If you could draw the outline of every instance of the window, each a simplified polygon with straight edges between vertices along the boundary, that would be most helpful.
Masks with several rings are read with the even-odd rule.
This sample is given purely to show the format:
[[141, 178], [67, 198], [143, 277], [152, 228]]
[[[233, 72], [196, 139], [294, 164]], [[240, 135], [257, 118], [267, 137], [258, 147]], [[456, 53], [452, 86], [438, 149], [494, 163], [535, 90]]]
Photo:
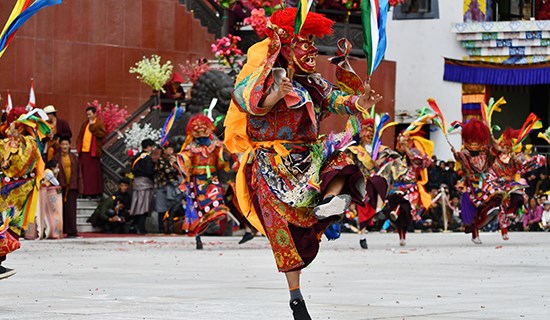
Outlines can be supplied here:
[[418, 19], [439, 19], [439, 8], [437, 0], [405, 0], [404, 3], [397, 6], [393, 9], [393, 20]]

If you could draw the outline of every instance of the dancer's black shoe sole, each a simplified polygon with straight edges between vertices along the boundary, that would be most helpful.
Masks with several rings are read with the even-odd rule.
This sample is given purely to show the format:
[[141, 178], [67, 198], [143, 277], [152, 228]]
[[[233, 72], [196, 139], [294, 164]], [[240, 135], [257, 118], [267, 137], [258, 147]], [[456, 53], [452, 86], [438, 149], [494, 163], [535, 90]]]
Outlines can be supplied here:
[[362, 249], [368, 249], [368, 245], [366, 239], [361, 239], [360, 241], [360, 245]]
[[290, 308], [291, 308], [293, 312], [293, 316], [294, 320], [312, 320], [308, 312], [304, 301], [299, 299], [295, 299], [290, 302]]
[[237, 243], [242, 244], [243, 244], [253, 239], [254, 237], [251, 233], [247, 232], [243, 235], [243, 238]]

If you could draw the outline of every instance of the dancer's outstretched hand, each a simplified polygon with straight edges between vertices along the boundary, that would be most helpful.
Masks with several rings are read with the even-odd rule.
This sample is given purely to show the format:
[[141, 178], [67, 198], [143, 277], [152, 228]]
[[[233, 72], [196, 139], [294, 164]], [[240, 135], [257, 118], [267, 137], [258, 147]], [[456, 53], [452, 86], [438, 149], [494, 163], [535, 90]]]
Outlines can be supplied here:
[[365, 89], [365, 94], [361, 95], [358, 101], [359, 105], [363, 107], [365, 109], [369, 109], [378, 102], [382, 100], [383, 97], [375, 92], [376, 91], [372, 90], [369, 83], [365, 83], [364, 85]]

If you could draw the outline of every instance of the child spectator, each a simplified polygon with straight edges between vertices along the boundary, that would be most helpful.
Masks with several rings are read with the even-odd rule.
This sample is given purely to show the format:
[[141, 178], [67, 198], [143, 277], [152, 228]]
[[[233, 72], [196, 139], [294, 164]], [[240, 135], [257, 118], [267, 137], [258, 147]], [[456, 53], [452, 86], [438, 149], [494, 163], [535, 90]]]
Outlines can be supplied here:
[[57, 181], [57, 176], [59, 172], [59, 165], [57, 161], [55, 160], [51, 160], [46, 163], [45, 171], [44, 172], [44, 176], [41, 182], [42, 187], [43, 186], [58, 186], [60, 185], [58, 179]]

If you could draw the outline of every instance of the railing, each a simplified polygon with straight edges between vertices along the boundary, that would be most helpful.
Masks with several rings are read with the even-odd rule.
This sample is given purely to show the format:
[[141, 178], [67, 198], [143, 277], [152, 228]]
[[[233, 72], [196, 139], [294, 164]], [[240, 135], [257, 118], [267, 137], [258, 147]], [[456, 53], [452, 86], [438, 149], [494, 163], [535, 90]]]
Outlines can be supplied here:
[[120, 137], [132, 124], [137, 122], [141, 124], [148, 123], [155, 129], [160, 129], [163, 125], [169, 113], [161, 111], [153, 107], [159, 105], [159, 103], [173, 103], [173, 99], [160, 99], [156, 96], [150, 96], [152, 97], [139, 108], [120, 126], [105, 138], [103, 148], [103, 155], [101, 160], [103, 171], [103, 180], [104, 192], [108, 194], [112, 194], [117, 191], [118, 182], [129, 170], [129, 164], [130, 158], [127, 153], [127, 147], [124, 142]]
[[214, 34], [216, 38], [220, 38], [223, 33], [222, 29], [224, 26], [224, 9], [218, 5], [215, 1], [211, 0], [179, 0], [179, 3], [185, 5], [188, 11], [192, 12], [195, 18], [201, 22], [201, 25], [207, 28], [209, 33]]

